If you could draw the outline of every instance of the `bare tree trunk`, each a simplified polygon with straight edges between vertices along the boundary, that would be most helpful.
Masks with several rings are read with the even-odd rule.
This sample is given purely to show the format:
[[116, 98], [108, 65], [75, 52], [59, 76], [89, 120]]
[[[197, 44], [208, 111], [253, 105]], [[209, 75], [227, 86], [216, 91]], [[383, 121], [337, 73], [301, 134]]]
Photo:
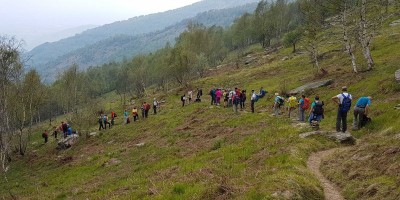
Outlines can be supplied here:
[[358, 73], [357, 67], [355, 54], [354, 53], [354, 49], [350, 41], [348, 33], [348, 28], [349, 30], [347, 18], [347, 13], [348, 7], [347, 9], [347, 4], [345, 1], [344, 9], [342, 13], [342, 18], [343, 36], [343, 40], [346, 50], [349, 55], [351, 59], [353, 71], [356, 73]]
[[360, 16], [360, 20], [359, 27], [360, 25], [359, 35], [359, 39], [362, 46], [364, 58], [367, 60], [368, 67], [367, 70], [372, 70], [374, 66], [374, 61], [371, 54], [370, 50], [370, 46], [371, 36], [368, 35], [368, 27], [367, 23], [366, 14], [367, 0], [362, 0], [361, 7]]

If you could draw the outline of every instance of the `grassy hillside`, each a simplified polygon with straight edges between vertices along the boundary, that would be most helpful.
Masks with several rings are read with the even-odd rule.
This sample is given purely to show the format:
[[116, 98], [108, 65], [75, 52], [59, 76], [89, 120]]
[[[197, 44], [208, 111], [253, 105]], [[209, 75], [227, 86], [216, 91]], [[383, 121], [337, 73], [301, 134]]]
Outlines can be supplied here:
[[[181, 108], [179, 97], [187, 90], [178, 88], [166, 94], [154, 94], [160, 99], [167, 100], [158, 115], [150, 115], [149, 119], [122, 126], [120, 117], [112, 130], [103, 131], [97, 136], [88, 138], [82, 137], [77, 145], [65, 151], [56, 151], [54, 143], [43, 145], [39, 134], [35, 135], [35, 142], [30, 147], [31, 151], [27, 156], [14, 161], [8, 173], [8, 183], [1, 179], [0, 197], [10, 198], [9, 193], [20, 199], [240, 199], [324, 199], [323, 192], [317, 179], [306, 167], [307, 158], [312, 152], [341, 146], [321, 136], [301, 139], [297, 135], [312, 130], [307, 126], [302, 126], [284, 116], [276, 118], [272, 116], [273, 92], [291, 89], [314, 80], [332, 78], [336, 82], [331, 86], [306, 92], [311, 96], [319, 95], [326, 104], [326, 117], [321, 124], [322, 130], [333, 130], [336, 116], [336, 107], [329, 99], [338, 93], [342, 85], [348, 85], [350, 93], [356, 98], [366, 95], [374, 96], [372, 111], [373, 123], [362, 130], [352, 133], [360, 142], [356, 145], [324, 162], [324, 169], [330, 179], [337, 183], [343, 190], [345, 197], [351, 199], [382, 199], [386, 197], [393, 199], [400, 196], [399, 167], [399, 157], [398, 148], [400, 141], [394, 138], [400, 127], [400, 112], [392, 108], [399, 103], [400, 85], [394, 81], [394, 73], [400, 61], [397, 53], [400, 48], [399, 26], [390, 28], [386, 26], [375, 40], [373, 54], [376, 59], [376, 67], [373, 71], [357, 74], [351, 73], [350, 62], [347, 55], [341, 52], [333, 51], [326, 53], [321, 63], [329, 73], [324, 77], [314, 77], [315, 70], [309, 62], [306, 54], [291, 54], [291, 49], [282, 49], [278, 52], [269, 55], [256, 47], [249, 48], [247, 55], [257, 59], [251, 64], [237, 69], [228, 64], [210, 72], [209, 76], [193, 83], [193, 87], [202, 87], [205, 94], [212, 87], [232, 88], [237, 86], [248, 91], [264, 86], [270, 93], [256, 104], [256, 113], [250, 113], [248, 102], [246, 109], [235, 115], [232, 110], [208, 105], [209, 97], [205, 95], [202, 102]], [[327, 52], [340, 45], [337, 44], [323, 50]], [[146, 100], [152, 99], [154, 95], [149, 95]]]

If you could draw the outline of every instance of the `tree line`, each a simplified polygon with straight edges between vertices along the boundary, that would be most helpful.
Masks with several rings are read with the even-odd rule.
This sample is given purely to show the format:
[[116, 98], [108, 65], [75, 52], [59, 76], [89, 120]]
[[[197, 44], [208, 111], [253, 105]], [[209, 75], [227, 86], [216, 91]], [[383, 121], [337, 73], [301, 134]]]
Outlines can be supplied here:
[[[13, 151], [24, 156], [31, 137], [33, 125], [44, 120], [48, 120], [52, 123], [57, 115], [70, 113], [70, 119], [78, 128], [89, 129], [95, 121], [93, 117], [99, 109], [97, 102], [102, 95], [114, 91], [121, 96], [122, 102], [133, 97], [139, 98], [145, 96], [148, 88], [152, 86], [162, 91], [166, 91], [172, 85], [187, 86], [195, 79], [204, 77], [210, 68], [220, 65], [227, 57], [229, 52], [235, 52], [237, 66], [244, 55], [244, 51], [248, 46], [258, 44], [265, 49], [271, 49], [283, 45], [291, 46], [295, 54], [299, 41], [310, 56], [310, 60], [318, 71], [324, 71], [320, 63], [321, 48], [324, 44], [327, 30], [333, 30], [328, 35], [339, 38], [344, 53], [349, 55], [352, 64], [351, 68], [357, 74], [364, 65], [368, 71], [374, 69], [374, 61], [371, 51], [371, 45], [377, 32], [387, 19], [399, 13], [399, 2], [391, 0], [303, 0], [291, 1], [281, 0], [271, 1], [261, 0], [253, 14], [245, 14], [236, 20], [230, 27], [226, 28], [215, 26], [207, 27], [201, 24], [189, 23], [186, 30], [176, 40], [176, 45], [167, 44], [162, 48], [150, 54], [137, 56], [130, 60], [126, 59], [121, 62], [111, 62], [101, 66], [91, 67], [85, 71], [81, 71], [77, 65], [73, 65], [66, 70], [59, 73], [59, 78], [50, 85], [43, 84], [42, 77], [33, 69], [27, 71], [24, 67], [25, 60], [21, 55], [22, 47], [20, 41], [11, 37], [0, 36], [0, 160], [5, 173]], [[362, 60], [356, 57], [362, 54]]]

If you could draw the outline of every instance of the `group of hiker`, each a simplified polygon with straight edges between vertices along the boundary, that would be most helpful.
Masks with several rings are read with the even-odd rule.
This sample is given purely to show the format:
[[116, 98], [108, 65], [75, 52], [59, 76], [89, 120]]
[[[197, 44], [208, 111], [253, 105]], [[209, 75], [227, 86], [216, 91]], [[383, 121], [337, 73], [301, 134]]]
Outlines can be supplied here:
[[[153, 111], [154, 115], [156, 115], [159, 107], [160, 107], [160, 103], [155, 97], [153, 100], [152, 107], [149, 103], [145, 102], [142, 103], [140, 109], [141, 111], [141, 115], [142, 119], [148, 118], [149, 114], [149, 112], [153, 107]], [[115, 119], [117, 115], [113, 110], [111, 113], [111, 121], [109, 121], [109, 119], [106, 114], [100, 114], [99, 118], [98, 119], [99, 127], [99, 131], [103, 129], [107, 129], [107, 124], [110, 128], [115, 125]], [[131, 123], [131, 119], [135, 122], [140, 119], [139, 118], [139, 110], [137, 106], [134, 106], [131, 111], [130, 113], [128, 109], [124, 109], [123, 116], [123, 124], [127, 124]]]
[[[286, 101], [288, 104], [287, 108], [289, 119], [292, 115], [294, 110], [297, 108], [299, 109], [299, 121], [305, 122], [306, 111], [310, 110], [309, 111], [309, 116], [308, 121], [313, 127], [318, 126], [320, 121], [324, 118], [324, 102], [320, 100], [319, 96], [315, 97], [313, 102], [311, 103], [310, 99], [303, 94], [298, 102], [294, 93], [289, 96], [286, 100], [277, 93], [275, 94], [274, 111], [274, 115], [276, 116], [280, 115], [280, 111]], [[336, 124], [336, 131], [345, 133], [347, 130], [347, 120], [348, 112], [351, 110], [353, 98], [351, 94], [348, 93], [348, 88], [344, 86], [341, 93], [331, 98], [338, 106]], [[353, 130], [357, 130], [366, 125], [371, 120], [368, 116], [369, 110], [371, 103], [372, 97], [368, 96], [369, 97], [360, 97], [357, 101], [353, 109], [354, 116], [353, 123]]]
[[[53, 127], [53, 131], [51, 135], [52, 136], [57, 140], [58, 140], [58, 134], [61, 133], [62, 133], [61, 139], [62, 138], [66, 138], [69, 136], [74, 135], [72, 134], [77, 134], [77, 132], [73, 130], [71, 125], [66, 122], [61, 122], [61, 124], [57, 127]], [[48, 130], [45, 130], [42, 134], [42, 138], [43, 138], [45, 143], [47, 143], [48, 142], [49, 134]]]
[[[211, 89], [209, 93], [211, 100], [211, 105], [220, 106], [222, 101], [223, 101], [223, 107], [227, 108], [228, 107], [232, 107], [234, 112], [237, 113], [239, 108], [239, 106], [242, 111], [245, 107], [245, 103], [247, 99], [247, 92], [246, 90], [242, 90], [236, 87], [237, 88], [231, 89], [227, 89], [215, 88]], [[250, 100], [250, 104], [251, 110], [254, 114], [254, 108], [255, 102], [259, 99], [264, 97], [267, 93], [267, 91], [262, 87], [261, 86], [260, 91], [257, 95], [254, 90], [251, 91]]]
[[[183, 94], [181, 97], [182, 107], [184, 107], [187, 103], [190, 104], [192, 103], [193, 97], [193, 91], [191, 90], [189, 90], [186, 97], [186, 94]], [[197, 87], [197, 92], [195, 102], [201, 102], [201, 98], [203, 94], [203, 93], [202, 89], [198, 88]]]

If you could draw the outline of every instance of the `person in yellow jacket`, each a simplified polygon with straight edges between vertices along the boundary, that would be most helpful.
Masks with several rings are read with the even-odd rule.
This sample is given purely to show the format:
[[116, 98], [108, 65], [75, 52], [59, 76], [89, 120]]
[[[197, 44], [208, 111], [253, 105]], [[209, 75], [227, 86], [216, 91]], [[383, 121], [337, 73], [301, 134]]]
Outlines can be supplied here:
[[134, 121], [137, 121], [138, 117], [138, 110], [136, 106], [132, 109], [132, 114]]
[[297, 104], [297, 99], [294, 95], [293, 92], [289, 98], [288, 98], [289, 114], [288, 113], [290, 119], [292, 112], [296, 109], [298, 102]]

